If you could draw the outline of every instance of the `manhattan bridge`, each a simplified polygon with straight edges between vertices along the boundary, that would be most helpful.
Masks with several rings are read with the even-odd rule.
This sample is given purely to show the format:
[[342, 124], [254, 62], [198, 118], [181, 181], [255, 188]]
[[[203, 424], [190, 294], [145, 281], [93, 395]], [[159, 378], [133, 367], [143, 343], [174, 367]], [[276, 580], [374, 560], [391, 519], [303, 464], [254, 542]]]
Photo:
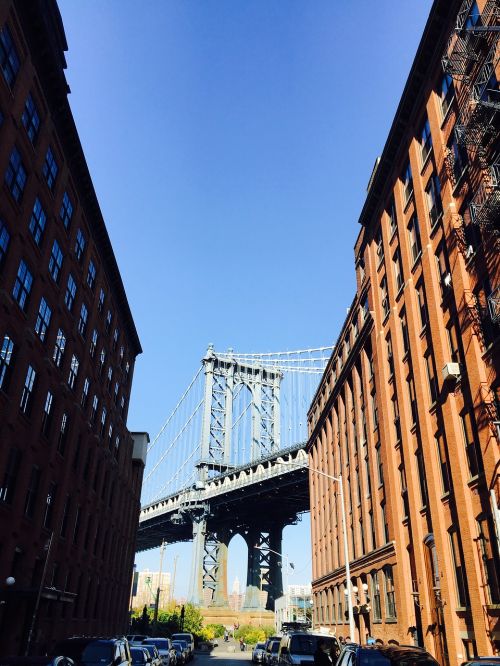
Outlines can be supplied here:
[[247, 576], [244, 609], [255, 609], [261, 606], [261, 592], [266, 592], [266, 609], [273, 610], [275, 599], [283, 594], [281, 543], [284, 526], [296, 523], [302, 513], [309, 510], [307, 459], [304, 446], [307, 440], [307, 411], [333, 348], [329, 347], [275, 353], [253, 354], [218, 352], [210, 345], [199, 369], [160, 430], [149, 445], [144, 478], [137, 548], [138, 552], [165, 544], [192, 540], [193, 549], [188, 600], [200, 606], [209, 598], [211, 606], [228, 607], [227, 560], [229, 543], [234, 535], [242, 535], [248, 547]]

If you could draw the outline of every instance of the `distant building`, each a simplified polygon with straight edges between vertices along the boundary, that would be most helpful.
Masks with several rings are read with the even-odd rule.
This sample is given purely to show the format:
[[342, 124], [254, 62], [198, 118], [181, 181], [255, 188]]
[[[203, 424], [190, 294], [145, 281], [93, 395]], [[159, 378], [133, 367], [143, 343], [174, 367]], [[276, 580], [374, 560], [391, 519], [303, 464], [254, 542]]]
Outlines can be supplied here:
[[[357, 291], [309, 412], [309, 465], [315, 625], [326, 625], [345, 637], [349, 632], [346, 602], [350, 593], [354, 610], [354, 640], [364, 642], [368, 636], [425, 646], [443, 666], [454, 665], [478, 655], [498, 654], [500, 650], [499, 519], [500, 477], [500, 122], [499, 0], [435, 0], [381, 157], [374, 170], [360, 217], [360, 231], [355, 247]], [[343, 481], [343, 504], [338, 481], [316, 474], [315, 468]], [[348, 549], [351, 581], [346, 580], [344, 548]], [[343, 508], [346, 521], [347, 545], [343, 538]]]
[[160, 590], [158, 609], [166, 609], [170, 602], [171, 580], [171, 574], [168, 572], [162, 572], [161, 577], [159, 572], [154, 572], [146, 570], [137, 573], [137, 588], [136, 593], [132, 598], [132, 607], [136, 610], [140, 610], [145, 606], [150, 607], [154, 607], [158, 588], [159, 586]]
[[65, 68], [66, 39], [56, 0], [6, 0], [0, 3], [0, 636], [0, 655], [23, 653], [29, 641], [31, 653], [46, 650], [55, 639], [78, 634], [110, 635], [127, 631], [128, 609], [147, 433], [129, 433], [126, 424], [135, 360], [142, 349], [69, 105]]
[[311, 621], [312, 613], [312, 607], [311, 585], [288, 585], [288, 593], [276, 599], [274, 604], [275, 620], [275, 624], [277, 631], [281, 630], [282, 624], [288, 622], [292, 622], [307, 623]]
[[242, 608], [244, 603], [244, 599], [245, 595], [241, 593], [240, 581], [238, 577], [236, 577], [233, 582], [231, 592], [228, 596], [228, 605], [231, 610], [239, 612]]

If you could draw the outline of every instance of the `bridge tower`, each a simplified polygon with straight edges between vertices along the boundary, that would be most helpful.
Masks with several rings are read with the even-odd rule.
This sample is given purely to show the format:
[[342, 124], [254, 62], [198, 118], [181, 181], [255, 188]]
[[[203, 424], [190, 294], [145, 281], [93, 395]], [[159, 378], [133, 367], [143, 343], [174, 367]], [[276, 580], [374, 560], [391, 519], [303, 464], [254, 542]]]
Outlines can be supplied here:
[[[234, 438], [234, 398], [238, 390], [244, 387], [250, 391], [250, 442], [243, 442], [250, 451], [250, 460], [262, 458], [280, 450], [280, 386], [283, 375], [280, 369], [235, 359], [230, 353], [216, 354], [211, 344], [202, 362], [205, 376], [204, 401], [201, 436], [201, 456], [197, 466], [197, 477], [196, 488], [203, 489], [210, 476], [231, 470], [238, 458], [236, 449], [241, 443]], [[268, 593], [268, 607], [273, 608], [272, 603], [282, 592], [281, 564], [275, 555], [265, 550], [266, 546], [281, 553], [281, 536], [284, 525], [243, 526], [231, 528], [227, 527], [214, 531], [208, 529], [210, 511], [208, 506], [201, 503], [191, 506], [188, 514], [193, 526], [193, 550], [189, 597], [191, 602], [197, 605], [203, 604], [203, 588], [212, 589], [212, 605], [227, 607], [227, 557], [229, 541], [235, 533], [241, 533], [248, 546], [247, 585], [245, 600], [245, 608], [260, 608], [260, 594], [262, 590]]]

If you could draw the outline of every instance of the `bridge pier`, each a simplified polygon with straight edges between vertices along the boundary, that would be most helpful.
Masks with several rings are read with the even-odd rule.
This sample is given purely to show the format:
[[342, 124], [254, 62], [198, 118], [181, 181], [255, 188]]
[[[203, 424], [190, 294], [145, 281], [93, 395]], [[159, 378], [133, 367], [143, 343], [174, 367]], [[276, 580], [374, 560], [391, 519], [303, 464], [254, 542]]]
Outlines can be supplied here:
[[[283, 525], [275, 525], [265, 530], [254, 528], [249, 529], [245, 536], [248, 549], [247, 572], [247, 582], [243, 609], [251, 610], [256, 608], [270, 610], [274, 610], [274, 601], [283, 594], [282, 571], [284, 564], [281, 554]], [[261, 592], [267, 592], [267, 599], [265, 605], [262, 600]]]
[[[214, 547], [214, 551], [212, 555], [213, 565], [213, 574], [210, 573], [210, 562], [205, 561], [205, 586], [211, 586], [213, 590], [211, 606], [226, 608], [228, 604], [227, 573], [228, 547], [230, 537], [227, 530], [222, 530], [212, 535]], [[213, 583], [207, 582], [207, 577]]]
[[193, 544], [191, 570], [189, 592], [189, 602], [197, 606], [203, 605], [203, 577], [205, 549], [206, 523], [206, 514], [203, 510], [200, 512], [190, 513], [193, 527]]

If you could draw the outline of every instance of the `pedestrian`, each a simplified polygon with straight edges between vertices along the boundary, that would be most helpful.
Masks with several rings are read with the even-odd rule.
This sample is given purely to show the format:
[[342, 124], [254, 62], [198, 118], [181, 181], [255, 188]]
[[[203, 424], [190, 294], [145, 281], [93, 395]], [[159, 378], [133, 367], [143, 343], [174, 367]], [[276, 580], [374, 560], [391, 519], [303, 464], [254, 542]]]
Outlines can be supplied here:
[[240, 646], [240, 651], [245, 651], [245, 644], [242, 636], [239, 640]]
[[330, 645], [328, 641], [324, 638], [320, 638], [317, 643], [317, 648], [314, 654], [314, 666], [332, 666], [332, 659], [330, 655]]

